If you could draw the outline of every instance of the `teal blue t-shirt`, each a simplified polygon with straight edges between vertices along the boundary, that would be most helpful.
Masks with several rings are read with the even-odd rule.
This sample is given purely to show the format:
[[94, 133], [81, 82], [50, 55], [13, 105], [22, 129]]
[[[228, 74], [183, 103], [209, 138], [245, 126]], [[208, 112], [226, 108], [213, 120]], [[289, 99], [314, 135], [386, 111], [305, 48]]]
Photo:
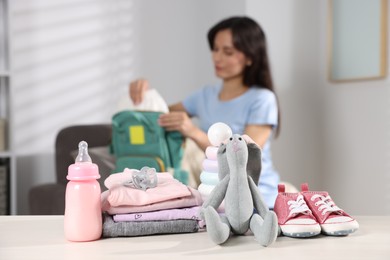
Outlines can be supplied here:
[[[188, 114], [199, 119], [199, 127], [207, 133], [210, 126], [217, 122], [223, 122], [231, 127], [233, 134], [244, 134], [245, 127], [248, 125], [272, 125], [273, 129], [277, 126], [278, 120], [278, 108], [275, 94], [270, 90], [263, 88], [252, 87], [242, 95], [229, 101], [219, 101], [219, 95], [222, 86], [207, 86], [195, 92], [184, 100], [183, 104]], [[270, 140], [267, 140], [262, 150], [262, 170], [258, 185], [263, 199], [271, 209], [274, 207], [274, 203], [278, 192], [277, 187], [279, 180], [279, 176], [273, 165], [271, 151]]]

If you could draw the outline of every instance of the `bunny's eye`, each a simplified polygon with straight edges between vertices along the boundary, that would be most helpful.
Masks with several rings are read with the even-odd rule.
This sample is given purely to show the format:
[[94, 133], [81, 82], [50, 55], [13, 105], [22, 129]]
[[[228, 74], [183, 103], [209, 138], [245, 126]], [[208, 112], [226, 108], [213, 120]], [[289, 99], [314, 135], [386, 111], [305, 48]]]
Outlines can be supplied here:
[[231, 141], [234, 139], [231, 137], [228, 139]]
[[241, 141], [242, 141], [242, 138], [241, 137], [237, 138]]

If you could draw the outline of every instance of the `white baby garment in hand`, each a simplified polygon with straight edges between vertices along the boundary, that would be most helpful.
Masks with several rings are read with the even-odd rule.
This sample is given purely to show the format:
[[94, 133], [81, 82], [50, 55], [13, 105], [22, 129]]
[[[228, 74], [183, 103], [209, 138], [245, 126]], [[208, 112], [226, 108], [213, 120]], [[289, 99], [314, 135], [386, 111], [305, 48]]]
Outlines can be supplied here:
[[117, 108], [117, 112], [125, 110], [151, 111], [167, 113], [169, 111], [168, 106], [164, 99], [162, 97], [158, 92], [158, 91], [154, 89], [150, 89], [145, 92], [144, 101], [137, 105], [134, 105], [132, 101], [129, 96], [125, 96], [121, 98], [118, 104]]

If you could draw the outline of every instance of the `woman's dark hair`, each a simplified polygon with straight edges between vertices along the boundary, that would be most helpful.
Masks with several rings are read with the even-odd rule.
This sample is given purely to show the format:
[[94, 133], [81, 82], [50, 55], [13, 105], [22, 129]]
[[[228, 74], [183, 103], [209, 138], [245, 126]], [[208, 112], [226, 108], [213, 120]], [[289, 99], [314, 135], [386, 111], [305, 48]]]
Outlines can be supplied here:
[[[270, 67], [268, 59], [266, 44], [266, 37], [259, 24], [250, 18], [246, 17], [232, 17], [221, 21], [211, 28], [208, 33], [208, 41], [210, 49], [214, 50], [214, 41], [217, 33], [223, 30], [229, 29], [232, 33], [234, 47], [238, 50], [244, 53], [245, 56], [251, 60], [251, 65], [245, 67], [243, 74], [243, 84], [250, 87], [257, 87], [269, 89], [276, 95], [273, 84]], [[278, 136], [280, 129], [280, 114], [279, 112], [278, 121], [278, 127], [276, 130], [276, 136]]]

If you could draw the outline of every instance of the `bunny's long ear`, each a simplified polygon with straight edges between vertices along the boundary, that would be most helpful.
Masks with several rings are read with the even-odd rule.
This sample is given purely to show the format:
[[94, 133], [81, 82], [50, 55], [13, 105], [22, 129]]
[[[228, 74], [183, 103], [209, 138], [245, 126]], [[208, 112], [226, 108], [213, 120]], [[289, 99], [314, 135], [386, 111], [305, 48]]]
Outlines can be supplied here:
[[255, 184], [258, 184], [260, 176], [262, 166], [261, 159], [261, 148], [247, 135], [242, 135], [243, 139], [247, 142], [248, 152], [248, 153], [247, 174], [252, 177], [253, 180]]
[[226, 144], [222, 142], [218, 149], [217, 153], [218, 169], [218, 176], [219, 180], [225, 179], [223, 178], [227, 176], [225, 175], [229, 175], [230, 171], [227, 159], [226, 150]]

